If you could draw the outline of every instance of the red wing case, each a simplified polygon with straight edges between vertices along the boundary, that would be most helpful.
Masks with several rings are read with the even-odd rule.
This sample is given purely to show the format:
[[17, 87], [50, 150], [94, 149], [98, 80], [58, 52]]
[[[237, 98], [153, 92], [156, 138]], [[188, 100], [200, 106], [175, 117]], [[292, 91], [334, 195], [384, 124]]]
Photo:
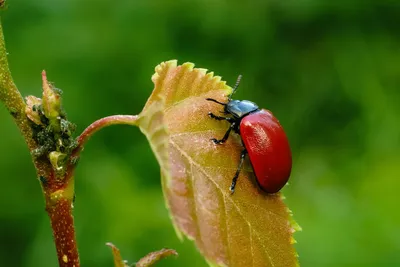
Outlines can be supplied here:
[[282, 127], [279, 122], [270, 111], [264, 109], [250, 114], [242, 118], [240, 125], [240, 134], [244, 145], [248, 153], [259, 186], [265, 191], [269, 193], [274, 193], [279, 191], [287, 182], [291, 173], [292, 161], [291, 151], [287, 137]]

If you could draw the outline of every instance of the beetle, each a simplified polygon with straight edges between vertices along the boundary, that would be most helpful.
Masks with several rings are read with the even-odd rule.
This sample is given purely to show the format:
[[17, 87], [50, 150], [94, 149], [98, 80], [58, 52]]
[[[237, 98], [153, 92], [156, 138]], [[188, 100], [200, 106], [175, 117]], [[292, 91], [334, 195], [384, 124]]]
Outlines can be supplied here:
[[240, 135], [243, 147], [240, 157], [240, 161], [230, 187], [231, 194], [233, 193], [246, 155], [248, 154], [259, 187], [264, 191], [271, 194], [279, 191], [287, 182], [291, 173], [292, 163], [292, 157], [288, 139], [283, 128], [276, 117], [269, 110], [261, 109], [253, 102], [246, 100], [234, 100], [231, 98], [238, 88], [241, 78], [240, 74], [231, 94], [228, 97], [228, 103], [223, 103], [211, 98], [205, 100], [214, 102], [224, 107], [222, 113], [228, 116], [218, 116], [210, 112], [207, 114], [210, 118], [221, 121], [224, 120], [231, 124], [222, 139], [211, 138], [211, 141], [218, 145], [220, 145], [226, 142], [232, 130], [236, 133]]

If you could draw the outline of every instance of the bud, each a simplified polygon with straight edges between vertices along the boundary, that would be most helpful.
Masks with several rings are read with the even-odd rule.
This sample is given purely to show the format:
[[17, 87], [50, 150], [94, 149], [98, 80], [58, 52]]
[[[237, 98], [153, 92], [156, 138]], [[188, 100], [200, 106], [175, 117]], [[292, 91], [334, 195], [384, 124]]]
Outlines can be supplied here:
[[50, 162], [55, 170], [57, 171], [61, 171], [63, 169], [63, 165], [64, 161], [65, 160], [67, 155], [63, 153], [57, 151], [53, 151], [49, 153], [49, 158]]
[[34, 96], [27, 96], [25, 99], [27, 104], [25, 110], [26, 116], [33, 122], [37, 125], [43, 125], [43, 124], [40, 117], [40, 110], [38, 109], [41, 109], [42, 101], [41, 99]]
[[52, 124], [56, 124], [59, 119], [61, 110], [61, 99], [60, 95], [59, 90], [56, 90], [52, 84], [47, 81], [46, 72], [44, 71], [42, 72], [43, 90], [43, 99], [42, 97], [44, 115], [49, 119], [51, 125]]

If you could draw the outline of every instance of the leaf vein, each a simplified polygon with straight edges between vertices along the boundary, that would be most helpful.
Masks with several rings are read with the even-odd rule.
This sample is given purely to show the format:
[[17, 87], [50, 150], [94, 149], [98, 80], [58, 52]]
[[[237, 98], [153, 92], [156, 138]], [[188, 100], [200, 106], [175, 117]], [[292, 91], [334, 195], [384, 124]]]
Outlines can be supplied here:
[[[186, 157], [189, 162], [191, 166], [193, 169], [193, 165], [197, 166], [200, 171], [212, 182], [224, 197], [224, 199], [228, 199], [233, 205], [239, 214], [247, 224], [249, 226], [250, 234], [250, 239], [252, 240], [251, 234], [254, 232], [259, 240], [262, 247], [263, 247], [266, 254], [272, 266], [273, 267], [275, 266], [265, 246], [261, 241], [259, 237], [260, 234], [256, 230], [252, 229], [251, 225], [247, 219], [245, 217], [240, 209], [237, 205], [231, 198], [227, 197], [227, 193], [224, 193], [224, 190], [206, 173], [200, 165], [196, 162], [183, 150], [172, 140], [170, 138], [170, 143], [185, 157]], [[278, 215], [274, 213], [267, 210], [270, 214], [276, 215]], [[252, 255], [253, 257], [253, 248], [251, 243]], [[193, 185], [191, 181], [191, 185], [193, 189]], [[191, 175], [192, 179], [193, 181], [193, 178]], [[196, 215], [196, 219], [197, 221], [197, 217]]]
[[194, 181], [193, 176], [193, 165], [194, 164], [190, 163], [190, 159], [188, 158], [189, 163], [191, 168], [190, 169], [191, 173], [190, 177], [191, 177], [190, 182], [191, 190], [193, 197], [193, 207], [192, 209], [193, 215], [195, 226], [196, 224], [197, 231], [196, 235], [198, 236], [199, 243], [198, 245], [201, 250], [203, 250], [204, 253], [207, 254], [206, 249], [203, 242], [201, 232], [200, 226], [197, 214], [197, 206], [198, 206], [196, 202], [197, 201], [195, 195], [195, 188], [193, 185]]
[[[215, 183], [218, 188], [224, 196], [225, 198], [227, 195], [222, 188], [220, 188], [210, 176], [206, 174], [206, 172], [202, 169], [200, 164], [194, 161], [190, 156], [185, 153], [183, 149], [178, 146], [172, 139], [171, 137], [181, 136], [179, 135], [181, 134], [177, 134], [173, 135], [170, 135], [170, 143], [174, 145], [181, 153], [183, 155], [190, 161], [194, 164], [214, 183]], [[271, 212], [273, 211], [268, 210], [261, 206], [257, 206], [257, 207], [262, 209], [262, 210], [271, 215], [273, 215], [280, 219], [285, 223], [287, 222], [287, 218], [277, 213]], [[224, 169], [231, 169], [233, 168], [220, 166], [217, 168]], [[210, 130], [207, 130], [203, 131], [198, 131], [198, 133], [205, 132], [209, 131]], [[185, 133], [188, 134], [190, 134], [190, 132]], [[246, 171], [247, 171], [245, 168], [243, 169]], [[254, 206], [254, 204], [251, 204], [250, 202], [250, 204]]]

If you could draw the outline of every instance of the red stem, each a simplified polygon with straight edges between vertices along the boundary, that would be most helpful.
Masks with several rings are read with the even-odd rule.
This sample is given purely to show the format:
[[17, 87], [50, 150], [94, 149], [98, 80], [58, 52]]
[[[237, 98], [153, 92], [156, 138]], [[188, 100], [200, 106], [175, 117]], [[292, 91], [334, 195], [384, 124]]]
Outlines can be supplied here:
[[61, 199], [50, 207], [47, 207], [47, 211], [50, 218], [53, 231], [54, 240], [56, 245], [57, 252], [59, 264], [60, 267], [80, 267], [79, 257], [75, 235], [74, 223], [74, 219], [72, 213], [72, 201], [67, 199]]
[[135, 115], [112, 115], [114, 116], [110, 116], [102, 118], [94, 122], [86, 128], [78, 138], [77, 137], [78, 146], [73, 152], [71, 156], [72, 157], [78, 157], [84, 146], [84, 145], [90, 138], [94, 133], [105, 127], [112, 125], [122, 124], [133, 125], [137, 125], [137, 123], [139, 116]]
[[[64, 178], [60, 181], [56, 179], [54, 174], [48, 176], [49, 183], [43, 187], [44, 189], [46, 197], [46, 209], [50, 218], [60, 267], [78, 267], [80, 266], [74, 227], [74, 219], [72, 213], [72, 207], [74, 195], [74, 179], [73, 175], [76, 164], [70, 163], [67, 168]], [[77, 137], [78, 147], [71, 153], [71, 158], [78, 158], [85, 144], [94, 133], [107, 126], [118, 124], [136, 125], [138, 116], [126, 115], [116, 115], [103, 118], [96, 121], [86, 128], [78, 138]]]

